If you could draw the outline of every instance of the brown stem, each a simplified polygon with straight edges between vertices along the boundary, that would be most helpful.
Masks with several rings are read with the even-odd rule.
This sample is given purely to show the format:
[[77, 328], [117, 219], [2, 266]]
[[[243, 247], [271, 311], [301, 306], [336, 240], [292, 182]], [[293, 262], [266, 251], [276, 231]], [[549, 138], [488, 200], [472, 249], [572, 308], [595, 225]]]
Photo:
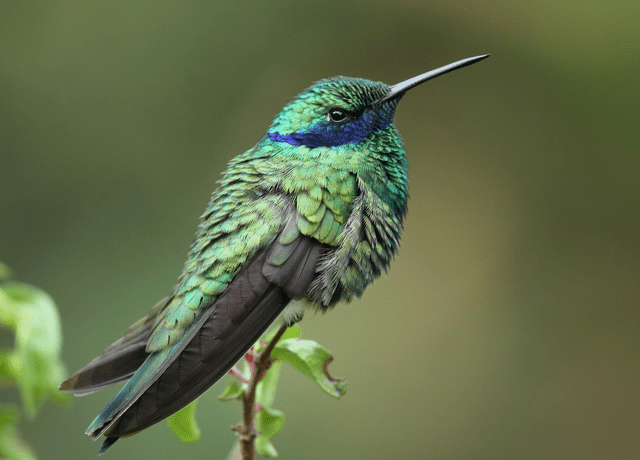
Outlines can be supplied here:
[[273, 349], [280, 338], [284, 333], [288, 326], [284, 323], [255, 360], [255, 365], [248, 388], [243, 395], [243, 418], [242, 423], [237, 430], [241, 446], [242, 460], [254, 460], [255, 455], [254, 448], [254, 440], [257, 434], [253, 428], [253, 422], [255, 414], [255, 402], [256, 388], [258, 383], [271, 364], [271, 360], [270, 356]]

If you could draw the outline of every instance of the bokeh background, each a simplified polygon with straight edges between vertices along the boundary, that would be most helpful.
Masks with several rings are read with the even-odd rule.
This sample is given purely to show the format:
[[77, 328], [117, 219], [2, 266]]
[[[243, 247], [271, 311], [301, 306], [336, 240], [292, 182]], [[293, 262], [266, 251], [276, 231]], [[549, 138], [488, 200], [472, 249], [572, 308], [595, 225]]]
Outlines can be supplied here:
[[[43, 288], [55, 298], [63, 319], [65, 363], [71, 371], [85, 364], [167, 293], [176, 281], [200, 216], [228, 160], [256, 142], [282, 106], [311, 82], [332, 75], [356, 76], [393, 83], [462, 58], [492, 52], [491, 59], [429, 82], [409, 94], [400, 104], [395, 123], [405, 140], [410, 167], [411, 200], [401, 250], [390, 271], [367, 290], [363, 298], [324, 315], [307, 314], [302, 332], [334, 352], [333, 374], [349, 378], [349, 393], [337, 402], [290, 369], [284, 371], [275, 405], [287, 414], [287, 426], [274, 441], [283, 459], [640, 459], [640, 141], [640, 8], [637, 1], [588, 2], [575, 0], [526, 2], [492, 1], [282, 1], [194, 2], [158, 0], [133, 2], [2, 1], [0, 17], [0, 259], [14, 269], [18, 278]], [[111, 459], [225, 458], [234, 441], [228, 427], [240, 418], [240, 404], [217, 402], [218, 386], [202, 397], [197, 413], [204, 435], [198, 444], [184, 446], [161, 424], [116, 445], [108, 454]], [[98, 447], [82, 432], [115, 391], [107, 391], [76, 401], [68, 410], [48, 404], [34, 421], [20, 424], [24, 436], [43, 459], [92, 459]]]

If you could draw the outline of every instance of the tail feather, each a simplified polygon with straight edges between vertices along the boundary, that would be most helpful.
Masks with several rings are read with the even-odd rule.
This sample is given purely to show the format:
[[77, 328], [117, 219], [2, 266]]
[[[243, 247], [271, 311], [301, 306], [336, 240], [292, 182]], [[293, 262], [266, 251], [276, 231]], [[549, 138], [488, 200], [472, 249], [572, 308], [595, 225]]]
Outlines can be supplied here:
[[152, 331], [154, 321], [158, 313], [172, 298], [168, 297], [156, 304], [146, 316], [132, 325], [124, 336], [109, 346], [103, 353], [62, 383], [59, 387], [61, 391], [71, 393], [77, 396], [82, 396], [96, 392], [108, 386], [125, 380], [132, 376], [150, 354], [144, 351], [148, 338]]
[[183, 341], [177, 343], [171, 347], [161, 351], [151, 353], [125, 385], [98, 415], [87, 429], [86, 433], [96, 439], [102, 434], [142, 395], [166, 369], [187, 344], [190, 338], [194, 336], [208, 315], [202, 314], [200, 318], [186, 331]]
[[60, 391], [71, 393], [77, 396], [84, 396], [93, 393], [113, 384], [123, 381], [131, 377], [147, 358], [149, 354], [145, 352], [146, 342], [131, 345], [117, 353], [110, 355], [107, 359], [103, 359], [96, 363], [92, 362], [65, 381], [60, 386]]
[[165, 370], [124, 411], [120, 411], [118, 417], [108, 429], [91, 432], [94, 438], [103, 433], [110, 439], [134, 434], [156, 423], [181, 409], [199, 396], [222, 377], [238, 361], [280, 314], [292, 298], [298, 298], [305, 293], [316, 273], [316, 267], [325, 246], [310, 238], [301, 235], [289, 244], [293, 246], [284, 262], [276, 265], [271, 262], [277, 256], [282, 243], [278, 242], [268, 251], [264, 251], [251, 262], [234, 280], [229, 287], [216, 301], [208, 318], [198, 328], [198, 332], [188, 337], [188, 342]]
[[114, 348], [108, 348], [103, 354], [99, 356], [62, 383], [60, 387], [60, 391], [71, 393], [77, 396], [82, 396], [93, 393], [113, 384], [127, 379], [136, 372], [136, 371], [147, 358], [149, 354], [145, 351], [146, 342], [150, 329], [146, 334], [141, 335], [131, 342], [120, 344]]
[[97, 453], [98, 457], [99, 456], [105, 453], [105, 452], [120, 438], [117, 437], [113, 438], [106, 438], [102, 445]]
[[107, 437], [99, 453], [103, 453], [120, 437], [132, 435], [154, 424], [181, 409], [199, 396], [223, 376], [259, 338], [264, 331], [272, 324], [290, 301], [305, 296], [316, 274], [318, 263], [327, 247], [312, 238], [298, 233], [293, 239], [290, 234], [296, 229], [294, 215], [286, 225], [293, 228], [285, 237], [274, 239], [269, 247], [262, 250], [235, 277], [229, 286], [210, 307], [201, 310], [198, 316], [175, 344], [159, 351], [147, 353], [144, 348], [167, 300], [157, 305], [147, 317], [135, 324], [128, 335], [116, 342], [101, 355], [63, 384], [61, 389], [77, 394], [87, 394], [132, 376], [129, 380], [90, 425], [86, 432], [95, 439], [103, 434]]
[[181, 409], [199, 396], [228, 372], [228, 371], [259, 338], [285, 307], [289, 299], [278, 287], [271, 287], [252, 312], [223, 339], [216, 339], [214, 317], [206, 322], [181, 353], [152, 385], [120, 417], [104, 434], [109, 438], [132, 435], [158, 422]]

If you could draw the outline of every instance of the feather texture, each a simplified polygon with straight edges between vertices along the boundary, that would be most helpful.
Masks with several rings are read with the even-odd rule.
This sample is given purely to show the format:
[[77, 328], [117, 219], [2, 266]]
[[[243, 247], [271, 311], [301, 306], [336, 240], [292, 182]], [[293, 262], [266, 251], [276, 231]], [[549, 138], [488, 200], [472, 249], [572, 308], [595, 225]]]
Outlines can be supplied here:
[[139, 368], [149, 355], [145, 350], [148, 338], [153, 328], [153, 324], [159, 312], [171, 301], [171, 297], [167, 297], [156, 304], [147, 315], [132, 325], [124, 336], [111, 345], [99, 356], [93, 360], [86, 366], [78, 371], [60, 385], [60, 390], [71, 393], [77, 396], [84, 396], [100, 390], [108, 386], [128, 379]]
[[[203, 216], [176, 289], [105, 352], [61, 385], [61, 389], [78, 395], [87, 394], [128, 378], [126, 384], [89, 426], [87, 433], [94, 438], [106, 435], [101, 454], [120, 437], [132, 435], [161, 420], [190, 403], [226, 373], [238, 361], [293, 299], [325, 309], [358, 295], [388, 266], [397, 249], [408, 195], [407, 166], [402, 143], [391, 121], [400, 96], [379, 102], [391, 91], [387, 84], [341, 77], [317, 82], [285, 107], [255, 147], [233, 159]], [[328, 113], [335, 111], [348, 114], [346, 122], [334, 123]]]
[[[228, 287], [208, 309], [201, 311], [197, 320], [193, 322], [178, 341], [170, 347], [147, 355], [144, 351], [144, 338], [149, 336], [148, 325], [138, 331], [137, 339], [117, 352], [122, 355], [134, 346], [137, 354], [146, 358], [130, 380], [97, 417], [86, 432], [96, 439], [103, 434], [107, 436], [103, 451], [115, 442], [115, 438], [132, 435], [174, 413], [195, 399], [224, 375], [238, 361], [285, 308], [291, 298], [300, 298], [306, 293], [315, 275], [320, 257], [329, 247], [284, 225], [288, 238], [275, 238], [269, 247], [261, 250], [247, 266], [238, 273]], [[82, 387], [80, 379], [65, 384], [78, 386], [71, 391], [78, 394], [97, 390], [97, 386]], [[91, 364], [78, 374], [87, 374]], [[114, 382], [104, 380], [100, 387]], [[295, 215], [287, 221], [296, 222]], [[112, 355], [108, 352], [99, 359]], [[277, 258], [278, 265], [271, 263]]]

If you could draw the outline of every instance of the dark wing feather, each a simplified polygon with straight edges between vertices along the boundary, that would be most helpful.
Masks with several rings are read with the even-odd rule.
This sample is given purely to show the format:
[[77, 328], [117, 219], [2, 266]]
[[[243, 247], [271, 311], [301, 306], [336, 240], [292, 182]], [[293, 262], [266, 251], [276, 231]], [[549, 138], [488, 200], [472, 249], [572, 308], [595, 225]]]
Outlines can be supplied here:
[[102, 354], [100, 361], [90, 362], [86, 367], [79, 371], [60, 385], [60, 391], [71, 393], [76, 396], [84, 396], [93, 393], [113, 384], [123, 381], [131, 377], [144, 361], [145, 361], [149, 354], [145, 352], [146, 340], [131, 344], [118, 351], [120, 352], [110, 354], [106, 357]]
[[[194, 400], [223, 376], [247, 351], [283, 310], [291, 298], [299, 298], [305, 295], [311, 282], [315, 278], [318, 261], [326, 246], [307, 236], [299, 234], [290, 242], [274, 241], [270, 247], [262, 251], [237, 275], [228, 288], [207, 311], [198, 330], [189, 338], [187, 343], [162, 372], [135, 394], [127, 396], [127, 401], [120, 401], [105, 415], [97, 416], [103, 423], [93, 424], [88, 433], [96, 438], [102, 434], [107, 436], [105, 448], [114, 443], [116, 438], [134, 434], [152, 425], [174, 413]], [[287, 257], [274, 257], [283, 253]]]
[[[309, 286], [316, 275], [316, 267], [322, 251], [329, 247], [310, 237], [302, 236], [298, 231], [297, 226], [299, 217], [297, 214], [289, 218], [281, 233], [280, 237], [269, 249], [261, 275], [269, 282], [282, 288], [290, 298], [297, 299], [305, 297]], [[295, 239], [290, 237], [296, 235]]]
[[81, 396], [96, 392], [108, 386], [125, 380], [132, 376], [149, 355], [145, 350], [147, 341], [152, 331], [155, 318], [165, 305], [170, 302], [171, 297], [167, 297], [154, 306], [147, 316], [133, 324], [125, 335], [106, 349], [103, 353], [62, 383], [59, 390]]

